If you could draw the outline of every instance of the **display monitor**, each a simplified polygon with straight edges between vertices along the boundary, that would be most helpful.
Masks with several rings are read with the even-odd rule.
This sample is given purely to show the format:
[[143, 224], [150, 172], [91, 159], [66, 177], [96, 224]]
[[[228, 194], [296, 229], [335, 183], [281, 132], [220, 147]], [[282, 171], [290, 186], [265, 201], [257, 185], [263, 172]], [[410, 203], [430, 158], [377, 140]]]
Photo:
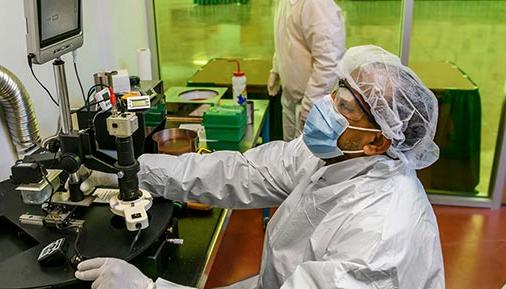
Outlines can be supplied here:
[[28, 53], [33, 55], [32, 62], [40, 64], [45, 63], [74, 50], [82, 46], [83, 42], [82, 17], [82, 0], [25, 0], [25, 15], [27, 26], [27, 41]]

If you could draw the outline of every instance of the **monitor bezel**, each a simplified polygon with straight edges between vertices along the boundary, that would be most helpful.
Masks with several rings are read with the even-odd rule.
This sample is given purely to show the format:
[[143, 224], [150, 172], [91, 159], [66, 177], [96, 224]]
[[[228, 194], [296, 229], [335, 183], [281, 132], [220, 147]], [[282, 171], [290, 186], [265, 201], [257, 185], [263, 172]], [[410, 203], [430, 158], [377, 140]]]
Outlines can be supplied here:
[[43, 64], [58, 58], [81, 47], [84, 43], [83, 30], [83, 0], [78, 0], [79, 10], [78, 16], [79, 18], [78, 24], [79, 30], [75, 29], [48, 39], [46, 39], [42, 44], [41, 30], [39, 17], [40, 13], [40, 0], [24, 0], [25, 17], [27, 32], [26, 36], [27, 46], [27, 52], [32, 62], [36, 64]]

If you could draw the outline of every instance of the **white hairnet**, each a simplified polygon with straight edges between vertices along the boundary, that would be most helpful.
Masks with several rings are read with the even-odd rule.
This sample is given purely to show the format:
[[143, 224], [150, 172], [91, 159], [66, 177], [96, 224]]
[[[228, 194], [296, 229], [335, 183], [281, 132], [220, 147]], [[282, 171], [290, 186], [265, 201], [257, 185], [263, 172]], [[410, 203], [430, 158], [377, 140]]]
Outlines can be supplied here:
[[347, 80], [351, 87], [361, 94], [370, 107], [372, 114], [386, 137], [393, 142], [387, 152], [391, 157], [398, 158], [409, 167], [415, 169], [422, 169], [434, 163], [439, 158], [439, 149], [433, 140], [436, 129], [438, 114], [438, 105], [436, 97], [422, 82], [411, 69], [401, 64], [400, 59], [396, 56], [379, 47], [371, 45], [350, 48], [344, 55], [338, 67], [338, 78]]

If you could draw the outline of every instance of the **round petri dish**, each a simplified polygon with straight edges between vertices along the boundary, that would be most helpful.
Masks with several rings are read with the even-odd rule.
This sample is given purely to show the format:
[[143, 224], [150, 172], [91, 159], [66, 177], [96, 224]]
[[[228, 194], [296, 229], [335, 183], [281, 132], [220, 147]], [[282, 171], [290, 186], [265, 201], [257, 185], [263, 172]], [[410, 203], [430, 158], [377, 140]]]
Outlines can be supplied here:
[[196, 89], [194, 90], [190, 90], [179, 94], [179, 97], [184, 100], [189, 101], [196, 101], [207, 100], [211, 98], [218, 96], [218, 92], [213, 90], [201, 89]]

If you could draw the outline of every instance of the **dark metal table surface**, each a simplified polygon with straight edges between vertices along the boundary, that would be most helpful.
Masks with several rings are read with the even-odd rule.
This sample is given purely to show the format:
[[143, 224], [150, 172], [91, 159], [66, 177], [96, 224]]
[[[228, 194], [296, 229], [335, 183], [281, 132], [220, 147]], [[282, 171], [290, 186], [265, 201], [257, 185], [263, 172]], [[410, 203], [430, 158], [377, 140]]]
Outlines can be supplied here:
[[[232, 210], [216, 208], [206, 212], [183, 210], [173, 210], [172, 202], [157, 198], [150, 211], [151, 217], [149, 230], [157, 231], [149, 237], [141, 237], [137, 250], [130, 256], [125, 252], [135, 234], [124, 229], [120, 235], [111, 225], [112, 214], [107, 205], [95, 206], [91, 212], [82, 213], [83, 219], [94, 219], [100, 226], [95, 228], [95, 234], [84, 234], [81, 238], [79, 249], [85, 255], [118, 257], [129, 260], [138, 259], [156, 237], [162, 234], [173, 215], [178, 219], [179, 237], [184, 240], [184, 244], [175, 248], [166, 261], [167, 266], [160, 277], [182, 285], [203, 288], [205, 284], [228, 223]], [[70, 265], [48, 269], [39, 267], [36, 259], [40, 251], [46, 244], [59, 238], [63, 233], [51, 229], [19, 224], [19, 217], [22, 213], [43, 214], [39, 206], [30, 206], [23, 204], [20, 195], [8, 181], [2, 181], [0, 185], [0, 288], [32, 288], [68, 286], [74, 288], [84, 285], [73, 278], [74, 270]], [[248, 131], [248, 141], [241, 145], [241, 151], [245, 151], [255, 146], [267, 117], [269, 102], [265, 100], [255, 100], [255, 123]], [[119, 244], [114, 242], [114, 235], [122, 240]], [[74, 237], [69, 231], [72, 242]], [[97, 245], [90, 246], [89, 242]], [[88, 283], [83, 288], [89, 287]], [[14, 259], [17, 255], [19, 260]]]
[[[9, 181], [0, 182], [0, 288], [46, 288], [67, 286], [71, 285], [75, 288], [83, 284], [74, 278], [74, 270], [70, 263], [53, 267], [42, 267], [37, 263], [37, 258], [43, 248], [53, 241], [62, 237], [66, 237], [69, 245], [69, 256], [75, 254], [72, 244], [77, 234], [74, 230], [62, 230], [34, 225], [21, 224], [18, 217], [24, 213], [39, 215], [44, 214], [39, 206], [30, 206], [23, 203], [20, 194]], [[173, 206], [171, 202], [163, 199], [155, 199], [149, 213], [151, 215], [150, 226], [142, 231], [134, 248], [130, 253], [130, 246], [136, 233], [127, 231], [121, 218], [118, 223], [107, 205], [94, 205], [88, 208], [78, 208], [75, 212], [76, 218], [85, 220], [84, 229], [81, 230], [78, 248], [81, 254], [89, 258], [101, 256], [114, 257], [130, 260], [138, 256], [150, 247], [165, 231], [171, 219]]]
[[176, 213], [179, 221], [179, 236], [184, 240], [184, 244], [178, 247], [172, 256], [164, 274], [160, 277], [182, 285], [200, 288], [204, 288], [208, 276], [213, 265], [214, 258], [218, 250], [229, 220], [232, 210], [226, 209], [214, 208], [208, 212], [186, 211], [181, 214]]

